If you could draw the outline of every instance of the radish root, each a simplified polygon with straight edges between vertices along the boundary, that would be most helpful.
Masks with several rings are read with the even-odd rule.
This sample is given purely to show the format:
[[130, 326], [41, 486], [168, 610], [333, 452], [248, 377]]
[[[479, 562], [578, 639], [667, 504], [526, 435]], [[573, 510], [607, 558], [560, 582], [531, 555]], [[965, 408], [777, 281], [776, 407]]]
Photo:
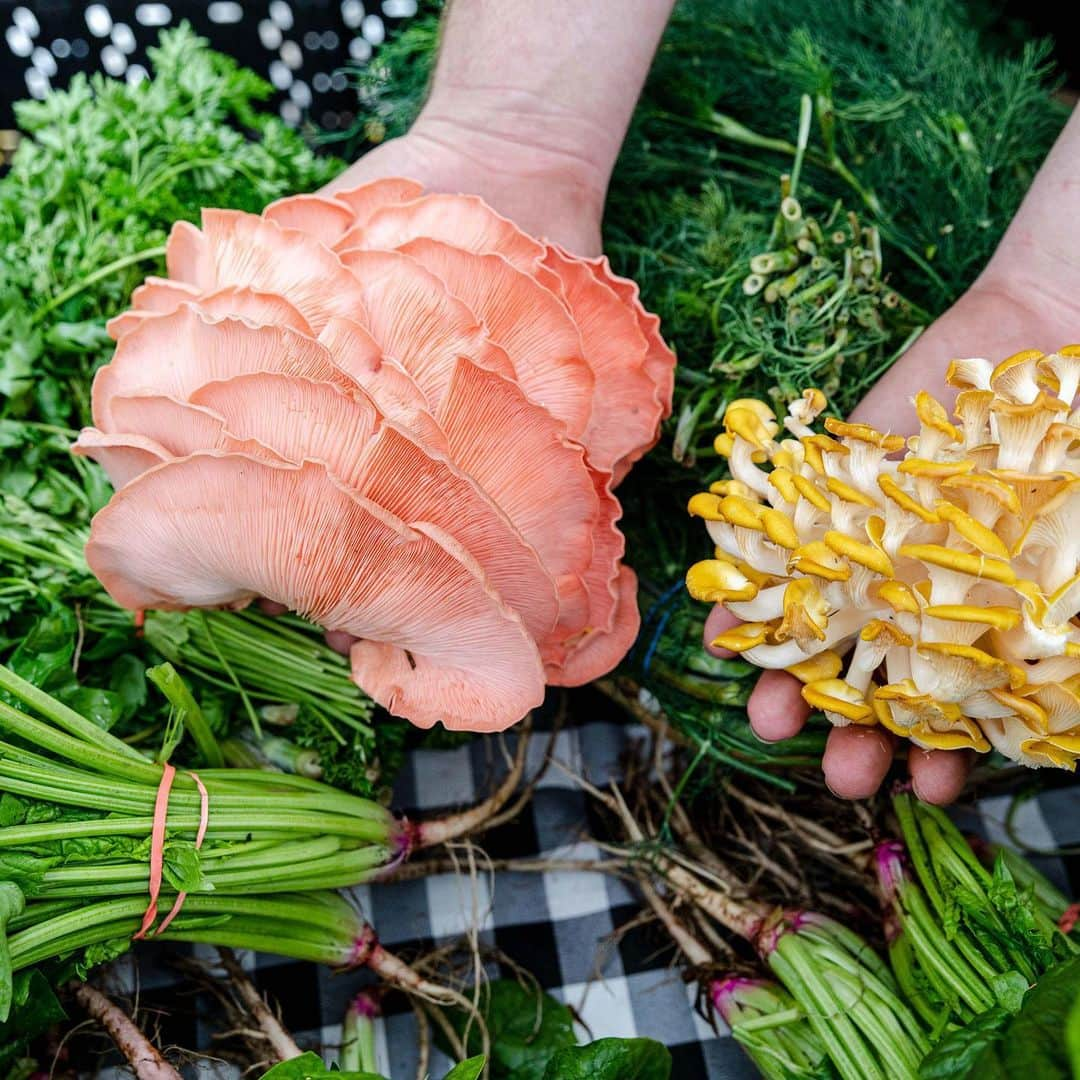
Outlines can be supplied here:
[[138, 1080], [181, 1080], [180, 1072], [170, 1065], [132, 1019], [103, 993], [95, 988], [84, 983], [75, 988], [74, 997], [87, 1014], [105, 1030], [129, 1064]]

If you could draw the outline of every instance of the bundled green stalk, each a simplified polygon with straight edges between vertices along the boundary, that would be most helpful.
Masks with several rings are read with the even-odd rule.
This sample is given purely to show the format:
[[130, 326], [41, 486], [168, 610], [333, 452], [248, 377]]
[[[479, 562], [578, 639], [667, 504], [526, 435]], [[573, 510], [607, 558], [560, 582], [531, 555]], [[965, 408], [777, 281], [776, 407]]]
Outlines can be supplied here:
[[[66, 705], [0, 665], [0, 955], [0, 1023], [12, 1003], [13, 976], [23, 969], [67, 956], [81, 971], [128, 948], [154, 894], [155, 871], [161, 876], [156, 910], [166, 916], [152, 933], [163, 938], [253, 948], [336, 965], [377, 964], [398, 985], [417, 978], [379, 948], [373, 931], [351, 907], [326, 891], [375, 879], [416, 849], [438, 843], [476, 824], [477, 810], [417, 824], [395, 817], [380, 804], [290, 773], [218, 767], [222, 750], [198, 705], [170, 665], [148, 673], [170, 699], [174, 714], [155, 761]], [[186, 732], [194, 742], [193, 771], [169, 772], [166, 764]]]
[[1028, 989], [1059, 963], [1080, 951], [1080, 946], [1060, 931], [1058, 923], [1068, 903], [1019, 856], [999, 853], [992, 869], [987, 871], [958, 829], [940, 809], [923, 804], [902, 792], [893, 801], [904, 842], [887, 841], [877, 846], [875, 861], [880, 890], [888, 906], [889, 961], [908, 1000], [938, 1036], [950, 1026], [966, 1024], [995, 1005], [1015, 1013]]
[[834, 1076], [827, 1051], [807, 1017], [793, 997], [779, 984], [766, 979], [741, 976], [728, 976], [713, 983], [710, 988], [710, 1002], [728, 1026], [733, 1036], [755, 1063], [765, 1080], [794, 1080]]

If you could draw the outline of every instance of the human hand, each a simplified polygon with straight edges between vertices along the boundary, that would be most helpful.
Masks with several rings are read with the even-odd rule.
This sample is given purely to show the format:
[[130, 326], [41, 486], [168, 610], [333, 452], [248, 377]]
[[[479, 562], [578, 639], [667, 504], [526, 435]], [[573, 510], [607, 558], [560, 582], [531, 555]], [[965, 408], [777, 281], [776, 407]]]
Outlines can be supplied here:
[[[467, 112], [442, 97], [432, 100], [408, 132], [371, 150], [324, 189], [327, 195], [385, 177], [407, 177], [418, 181], [430, 192], [475, 194], [531, 235], [557, 243], [576, 255], [591, 257], [601, 253], [600, 225], [607, 178], [604, 167], [583, 151], [566, 146], [556, 150], [557, 138], [539, 134], [559, 121], [539, 110], [527, 116], [532, 106], [521, 102], [509, 118], [504, 107], [487, 106], [476, 93]], [[536, 135], [528, 141], [514, 140], [511, 130], [515, 123], [528, 126]], [[475, 111], [476, 121], [465, 118]]]
[[[917, 426], [911, 401], [915, 390], [926, 387], [947, 403], [951, 395], [941, 382], [948, 359], [961, 356], [983, 356], [998, 360], [1028, 347], [1048, 351], [1080, 339], [1080, 259], [1066, 245], [1063, 251], [1042, 242], [1035, 218], [1042, 207], [1025, 204], [984, 273], [953, 306], [939, 318], [858, 406], [851, 418], [882, 430], [910, 434]], [[882, 728], [853, 725], [831, 730], [821, 765], [830, 790], [844, 798], [865, 798], [877, 790], [893, 762], [897, 739]], [[799, 682], [783, 671], [764, 671], [747, 703], [751, 728], [760, 739], [771, 743], [793, 736], [803, 727], [810, 710], [802, 697]], [[914, 792], [924, 801], [941, 804], [953, 801], [961, 791], [973, 758], [968, 751], [926, 751], [912, 745], [906, 755]], [[709, 643], [738, 620], [718, 604], [707, 619], [704, 637], [707, 650], [718, 657], [732, 654]]]

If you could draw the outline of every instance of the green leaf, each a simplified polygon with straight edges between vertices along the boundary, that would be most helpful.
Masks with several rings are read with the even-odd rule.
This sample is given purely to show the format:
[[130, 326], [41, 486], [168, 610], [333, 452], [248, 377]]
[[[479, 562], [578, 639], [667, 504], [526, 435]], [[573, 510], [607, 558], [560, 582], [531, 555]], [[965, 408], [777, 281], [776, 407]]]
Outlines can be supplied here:
[[80, 686], [75, 686], [70, 689], [58, 691], [54, 695], [65, 704], [106, 731], [110, 730], [124, 715], [124, 701], [119, 695], [109, 690]]
[[48, 982], [39, 970], [32, 968], [18, 972], [13, 978], [12, 1011], [8, 1020], [0, 1025], [0, 1066], [6, 1066], [20, 1055], [28, 1042], [44, 1032], [52, 1025], [66, 1019], [66, 1015]]
[[977, 1017], [965, 1027], [946, 1036], [924, 1060], [920, 1068], [920, 1080], [1003, 1080], [1024, 1077], [1041, 1080], [1069, 1080], [1073, 1070], [1070, 1059], [1073, 1055], [1072, 1045], [1066, 1046], [1073, 1033], [1068, 1026], [1077, 1007], [1080, 984], [1080, 957], [1075, 957], [1050, 970], [1025, 996], [1019, 1013], [1012, 1017], [1003, 1009], [994, 1008]]
[[965, 1026], [947, 1034], [921, 1063], [919, 1074], [920, 1080], [961, 1080], [968, 1077], [984, 1077], [988, 1080], [1006, 1079], [996, 1055], [996, 1047], [999, 1036], [1011, 1019], [1010, 1014], [1002, 1008], [993, 1008], [976, 1017]]
[[1080, 987], [1077, 987], [1074, 1002], [1067, 1019], [1065, 1037], [1067, 1053], [1074, 1080], [1080, 1080]]
[[144, 662], [132, 653], [125, 653], [115, 658], [112, 662], [110, 670], [109, 687], [119, 701], [122, 719], [130, 719], [147, 703], [148, 689]]
[[483, 1055], [478, 1055], [459, 1062], [447, 1073], [444, 1080], [477, 1080], [484, 1068], [485, 1060]]
[[53, 325], [46, 336], [46, 343], [54, 349], [61, 351], [78, 352], [92, 352], [103, 347], [111, 347], [113, 343], [101, 321], [84, 321], [75, 323], [69, 322], [59, 322]]
[[344, 1072], [328, 1068], [317, 1053], [309, 1051], [297, 1057], [279, 1063], [263, 1074], [262, 1080], [322, 1080], [333, 1077], [337, 1080], [386, 1080], [377, 1074], [364, 1071], [360, 1072]]
[[164, 848], [163, 874], [168, 884], [178, 891], [193, 893], [213, 891], [213, 885], [204, 875], [199, 854], [192, 841], [169, 841]]
[[1019, 1012], [1024, 998], [1029, 988], [1027, 980], [1017, 971], [1010, 971], [996, 976], [991, 979], [991, 988], [999, 1006], [1008, 1012], [1014, 1014]]
[[88, 946], [84, 951], [78, 962], [77, 970], [80, 978], [85, 978], [92, 969], [100, 965], [109, 963], [127, 952], [131, 946], [131, 937], [117, 937]]
[[[77, 627], [74, 613], [67, 606], [59, 604], [38, 618], [8, 661], [7, 666], [24, 679], [42, 689], [49, 689], [73, 679], [72, 662], [74, 655]], [[11, 704], [19, 704], [5, 692], [2, 697]]]
[[[225, 764], [221, 749], [210, 726], [190, 690], [171, 663], [167, 662], [147, 669], [146, 676], [167, 698], [179, 721], [188, 730], [204, 760], [212, 767], [219, 768]], [[165, 737], [159, 757], [163, 762], [168, 760], [180, 738], [179, 730], [174, 733], [170, 724], [170, 730]]]
[[650, 1039], [636, 1038], [631, 1039], [605, 1038], [584, 1046], [562, 1048], [549, 1060], [543, 1080], [670, 1080], [672, 1064], [670, 1052], [660, 1043]]
[[[571, 1011], [546, 993], [528, 988], [513, 980], [495, 980], [488, 985], [486, 1001], [481, 1002], [481, 1009], [490, 1037], [490, 1056], [489, 1069], [492, 1080], [511, 1077], [515, 1080], [543, 1080], [548, 1062], [557, 1051], [576, 1044]], [[469, 1024], [464, 1012], [456, 1011], [449, 1015], [456, 1030], [463, 1037], [468, 1026], [467, 1052], [474, 1055], [482, 1049], [476, 1023]]]

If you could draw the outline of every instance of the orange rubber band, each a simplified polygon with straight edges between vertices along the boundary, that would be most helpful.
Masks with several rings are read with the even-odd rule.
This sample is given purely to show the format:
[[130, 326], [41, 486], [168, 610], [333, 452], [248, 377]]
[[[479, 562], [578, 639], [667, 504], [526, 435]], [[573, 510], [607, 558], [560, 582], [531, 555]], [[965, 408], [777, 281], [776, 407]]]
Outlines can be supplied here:
[[[150, 899], [139, 931], [133, 936], [134, 940], [144, 939], [158, 914], [158, 900], [163, 879], [164, 851], [169, 796], [176, 771], [175, 767], [167, 763], [163, 767], [163, 771], [156, 796], [151, 838], [149, 893]], [[197, 773], [190, 772], [200, 794], [200, 817], [194, 849], [199, 850], [203, 844], [208, 826], [209, 799], [207, 790]], [[187, 897], [187, 892], [180, 892], [172, 907], [155, 932], [161, 934], [179, 913]]]

